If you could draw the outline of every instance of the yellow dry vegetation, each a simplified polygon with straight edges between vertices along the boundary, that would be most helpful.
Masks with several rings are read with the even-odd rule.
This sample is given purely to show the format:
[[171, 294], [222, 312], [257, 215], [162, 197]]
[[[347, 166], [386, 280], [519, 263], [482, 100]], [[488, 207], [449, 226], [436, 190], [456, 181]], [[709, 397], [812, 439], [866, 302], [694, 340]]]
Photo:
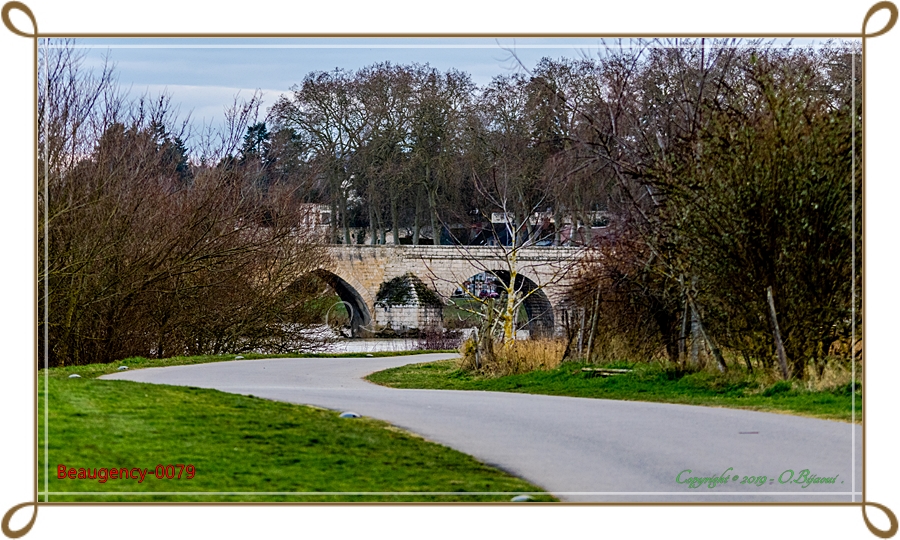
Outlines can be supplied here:
[[463, 344], [462, 353], [461, 368], [478, 372], [484, 375], [495, 377], [525, 373], [537, 370], [549, 370], [558, 367], [562, 361], [566, 346], [565, 340], [557, 339], [535, 339], [531, 340], [516, 340], [503, 343], [494, 343], [493, 348], [493, 358], [484, 362], [480, 369], [475, 369], [475, 348], [473, 342], [468, 341]]

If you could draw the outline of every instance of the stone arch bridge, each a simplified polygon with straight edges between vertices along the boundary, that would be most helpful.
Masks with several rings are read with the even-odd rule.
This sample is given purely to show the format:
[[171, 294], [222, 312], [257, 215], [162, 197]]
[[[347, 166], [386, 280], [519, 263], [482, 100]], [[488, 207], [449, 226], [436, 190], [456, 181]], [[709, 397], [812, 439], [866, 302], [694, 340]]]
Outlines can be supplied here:
[[[510, 280], [509, 248], [476, 246], [358, 245], [348, 246], [336, 245], [330, 247], [331, 263], [317, 271], [317, 275], [332, 286], [341, 299], [352, 307], [351, 328], [354, 335], [358, 335], [361, 329], [371, 328], [377, 293], [382, 284], [410, 272], [443, 298], [448, 299], [465, 281], [482, 272], [491, 272], [507, 285]], [[523, 304], [528, 317], [528, 329], [533, 333], [553, 333], [562, 321], [558, 313], [573, 265], [582, 258], [583, 248], [549, 247], [520, 248], [515, 254], [515, 266], [518, 275], [515, 289], [530, 294]]]

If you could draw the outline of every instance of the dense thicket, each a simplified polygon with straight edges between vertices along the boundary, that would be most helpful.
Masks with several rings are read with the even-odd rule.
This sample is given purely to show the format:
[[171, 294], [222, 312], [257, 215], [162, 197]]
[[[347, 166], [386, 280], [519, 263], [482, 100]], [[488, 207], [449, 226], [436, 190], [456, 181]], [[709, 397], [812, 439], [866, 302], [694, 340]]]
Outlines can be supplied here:
[[[599, 162], [610, 164], [622, 193], [617, 240], [600, 245], [597, 263], [585, 267], [579, 295], [581, 305], [597, 312], [597, 332], [607, 339], [597, 346], [596, 354], [617, 354], [602, 348], [612, 342], [647, 358], [665, 351], [673, 361], [697, 357], [697, 344], [708, 347], [721, 370], [727, 367], [722, 350], [727, 349], [748, 366], [772, 367], [781, 355], [783, 376], [803, 377], [809, 361], [821, 369], [827, 355], [850, 350], [853, 325], [860, 326], [859, 311], [852, 321], [851, 296], [862, 284], [858, 257], [854, 275], [853, 254], [861, 249], [861, 180], [859, 156], [860, 149], [860, 58], [858, 48], [828, 47], [820, 49], [718, 48], [695, 42], [687, 49], [623, 50], [611, 64], [619, 98], [607, 117], [593, 122], [594, 132], [590, 140]], [[855, 213], [856, 243], [851, 242]], [[779, 340], [785, 354], [776, 354]]]

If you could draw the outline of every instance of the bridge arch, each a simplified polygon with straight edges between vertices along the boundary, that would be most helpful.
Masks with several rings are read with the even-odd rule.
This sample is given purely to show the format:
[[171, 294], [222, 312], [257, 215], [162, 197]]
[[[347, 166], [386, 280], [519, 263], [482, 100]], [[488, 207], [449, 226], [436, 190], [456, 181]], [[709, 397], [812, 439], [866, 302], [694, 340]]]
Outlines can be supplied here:
[[[528, 320], [526, 326], [531, 337], [545, 337], [554, 335], [555, 321], [553, 306], [544, 290], [528, 277], [520, 273], [516, 275], [514, 289], [519, 295], [526, 296], [523, 304]], [[511, 274], [509, 270], [490, 270], [486, 272], [493, 275], [502, 282], [504, 286], [508, 287], [511, 280]]]
[[356, 337], [359, 333], [361, 327], [365, 327], [371, 324], [372, 318], [367, 301], [359, 291], [360, 286], [355, 287], [346, 280], [334, 273], [324, 269], [319, 269], [311, 272], [317, 277], [326, 283], [332, 288], [342, 301], [347, 303], [351, 308], [350, 318], [351, 336]]

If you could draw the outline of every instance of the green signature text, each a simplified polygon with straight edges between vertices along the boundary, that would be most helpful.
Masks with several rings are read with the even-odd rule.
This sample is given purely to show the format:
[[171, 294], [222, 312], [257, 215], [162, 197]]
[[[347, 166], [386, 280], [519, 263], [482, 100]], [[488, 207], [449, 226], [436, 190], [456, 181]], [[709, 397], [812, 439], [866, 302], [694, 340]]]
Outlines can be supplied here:
[[730, 480], [734, 484], [761, 487], [767, 483], [771, 485], [776, 481], [780, 484], [796, 484], [802, 488], [806, 488], [814, 484], [835, 484], [839, 475], [829, 476], [821, 476], [813, 473], [808, 469], [803, 469], [796, 473], [791, 469], [787, 469], [777, 476], [757, 475], [752, 476], [733, 474], [733, 468], [730, 467], [722, 473], [714, 476], [692, 476], [692, 469], [686, 469], [677, 474], [676, 479], [677, 484], [684, 484], [693, 489], [705, 486], [709, 489], [713, 489], [720, 485], [728, 484]]

